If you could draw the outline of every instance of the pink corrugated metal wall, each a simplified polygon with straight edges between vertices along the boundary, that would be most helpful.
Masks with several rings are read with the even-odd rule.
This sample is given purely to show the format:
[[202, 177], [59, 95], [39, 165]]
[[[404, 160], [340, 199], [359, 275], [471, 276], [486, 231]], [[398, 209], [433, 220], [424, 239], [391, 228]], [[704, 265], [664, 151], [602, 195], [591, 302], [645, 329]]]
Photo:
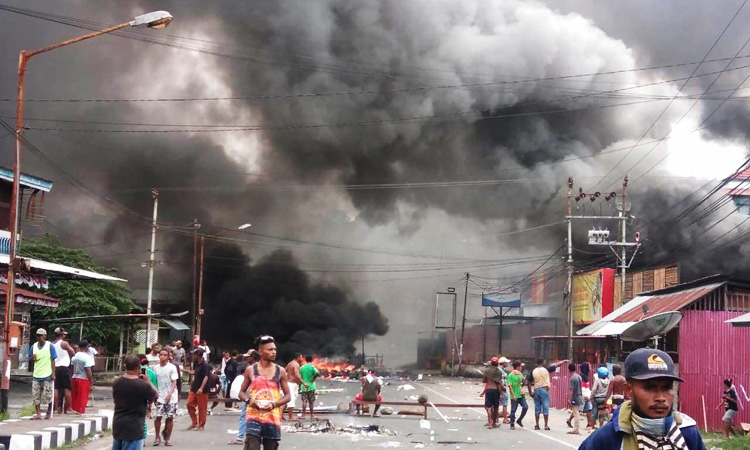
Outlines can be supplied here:
[[686, 381], [679, 387], [680, 410], [694, 418], [702, 429], [704, 424], [701, 396], [705, 398], [707, 422], [710, 429], [720, 430], [722, 417], [724, 412], [722, 407], [716, 408], [721, 401], [724, 378], [733, 378], [740, 402], [740, 410], [735, 423], [750, 422], [750, 401], [746, 400], [745, 391], [750, 398], [750, 328], [735, 328], [724, 321], [739, 316], [742, 312], [704, 311], [683, 311], [684, 316], [680, 324], [679, 345], [679, 368], [681, 377]]
[[[570, 377], [570, 373], [567, 364], [563, 364], [555, 373], [551, 375], [550, 404], [551, 408], [564, 409], [569, 408], [569, 389], [568, 384]], [[576, 365], [577, 372], [580, 373], [580, 365]]]

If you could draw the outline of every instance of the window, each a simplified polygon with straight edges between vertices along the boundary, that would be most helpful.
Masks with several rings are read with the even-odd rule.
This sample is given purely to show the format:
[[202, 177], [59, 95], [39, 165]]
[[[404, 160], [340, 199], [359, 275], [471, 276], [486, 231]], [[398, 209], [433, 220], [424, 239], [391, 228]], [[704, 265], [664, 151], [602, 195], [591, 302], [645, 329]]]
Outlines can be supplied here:
[[738, 212], [745, 215], [750, 215], [750, 196], [735, 196], [733, 198], [734, 202], [738, 209]]

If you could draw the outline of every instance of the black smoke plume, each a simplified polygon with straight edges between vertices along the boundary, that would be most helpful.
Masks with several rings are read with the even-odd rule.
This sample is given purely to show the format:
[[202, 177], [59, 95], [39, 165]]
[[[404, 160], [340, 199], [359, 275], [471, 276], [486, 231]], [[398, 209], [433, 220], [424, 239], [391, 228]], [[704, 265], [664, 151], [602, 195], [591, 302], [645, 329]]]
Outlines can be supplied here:
[[384, 336], [388, 330], [388, 319], [382, 314], [378, 305], [372, 302], [360, 303], [351, 301], [345, 292], [336, 287], [313, 282], [304, 272], [297, 267], [290, 252], [282, 250], [275, 251], [255, 264], [251, 263], [239, 248], [231, 244], [220, 244], [211, 248], [206, 255], [204, 298], [206, 338], [210, 344], [244, 351], [252, 347], [255, 338], [262, 335], [271, 335], [276, 339], [280, 359], [286, 360], [295, 352], [325, 356], [351, 357], [355, 352], [355, 342], [366, 336]]

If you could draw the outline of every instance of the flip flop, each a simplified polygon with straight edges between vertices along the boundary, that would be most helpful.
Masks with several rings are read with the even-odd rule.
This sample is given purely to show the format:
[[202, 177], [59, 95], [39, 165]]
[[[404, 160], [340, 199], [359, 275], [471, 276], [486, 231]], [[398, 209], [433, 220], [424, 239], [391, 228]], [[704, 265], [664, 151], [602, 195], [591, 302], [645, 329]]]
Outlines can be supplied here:
[[244, 445], [244, 441], [237, 439], [231, 441], [227, 444], [232, 445]]
[[166, 447], [170, 447], [174, 445], [170, 442], [172, 441], [166, 441], [165, 444]]
[[34, 416], [29, 420], [42, 420], [42, 418], [38, 415], [36, 415]]
[[158, 439], [153, 442], [153, 446], [156, 447], [160, 445], [162, 440]]
[[551, 431], [551, 428], [547, 426], [545, 426], [544, 430], [549, 431]]

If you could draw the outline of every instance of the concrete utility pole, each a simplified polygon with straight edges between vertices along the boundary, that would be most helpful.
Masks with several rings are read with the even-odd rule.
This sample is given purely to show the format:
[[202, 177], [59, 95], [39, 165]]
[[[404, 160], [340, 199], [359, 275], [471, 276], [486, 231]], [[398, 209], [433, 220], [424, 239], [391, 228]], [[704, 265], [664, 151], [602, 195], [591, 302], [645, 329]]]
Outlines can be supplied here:
[[152, 188], [151, 192], [154, 202], [152, 228], [150, 253], [149, 268], [149, 275], [147, 301], [147, 312], [148, 316], [147, 321], [147, 328], [145, 342], [145, 347], [149, 347], [151, 343], [151, 334], [152, 322], [151, 318], [152, 310], [153, 286], [155, 259], [155, 249], [157, 225], [158, 203], [158, 198], [159, 194], [157, 188]]
[[200, 226], [197, 219], [194, 219], [193, 224], [194, 235], [193, 236], [194, 251], [193, 260], [192, 285], [192, 307], [193, 315], [191, 323], [191, 331], [194, 336], [196, 334], [197, 326], [198, 309], [197, 296], [197, 274], [198, 236], [198, 230]]
[[[577, 195], [573, 196], [573, 178], [569, 176], [568, 183], [567, 215], [568, 229], [567, 243], [568, 253], [568, 278], [567, 282], [568, 302], [568, 359], [573, 361], [573, 324], [574, 320], [573, 307], [573, 264], [572, 223], [574, 219], [587, 220], [614, 220], [618, 221], [619, 240], [613, 242], [609, 240], [609, 230], [592, 230], [589, 234], [589, 245], [605, 245], [610, 247], [618, 260], [621, 277], [621, 302], [625, 302], [626, 271], [632, 262], [640, 246], [639, 236], [637, 232], [635, 242], [627, 242], [627, 227], [626, 223], [629, 217], [629, 210], [627, 204], [627, 196], [628, 176], [626, 175], [623, 182], [622, 203], [617, 209], [617, 216], [605, 216], [587, 215], [573, 216], [572, 211], [573, 200], [580, 202], [588, 198], [592, 204], [600, 198], [601, 192], [585, 193], [581, 188]], [[608, 202], [616, 198], [617, 192], [611, 192], [604, 195], [604, 200]], [[636, 247], [628, 262], [627, 255], [627, 247]], [[600, 235], [596, 240], [592, 240], [592, 233]], [[619, 252], [614, 247], [620, 247]], [[602, 238], [602, 232], [606, 237]]]
[[623, 182], [622, 201], [622, 206], [620, 216], [624, 218], [621, 222], [621, 232], [620, 243], [622, 243], [621, 250], [621, 284], [620, 282], [621, 294], [620, 301], [623, 305], [626, 300], [626, 272], [628, 264], [627, 263], [627, 247], [625, 244], [627, 241], [626, 229], [629, 212], [626, 205], [627, 199], [628, 176], [626, 175]]
[[572, 284], [573, 272], [573, 260], [572, 229], [572, 191], [574, 182], [573, 177], [569, 177], [568, 181], [567, 220], [567, 267], [567, 286], [568, 308], [568, 344], [567, 359], [573, 362], [573, 288]]
[[466, 314], [467, 307], [468, 287], [470, 275], [467, 271], [465, 281], [465, 292], [463, 310], [462, 322], [460, 343], [459, 348], [459, 363], [458, 372], [460, 373], [462, 366], [463, 349], [465, 332]]

